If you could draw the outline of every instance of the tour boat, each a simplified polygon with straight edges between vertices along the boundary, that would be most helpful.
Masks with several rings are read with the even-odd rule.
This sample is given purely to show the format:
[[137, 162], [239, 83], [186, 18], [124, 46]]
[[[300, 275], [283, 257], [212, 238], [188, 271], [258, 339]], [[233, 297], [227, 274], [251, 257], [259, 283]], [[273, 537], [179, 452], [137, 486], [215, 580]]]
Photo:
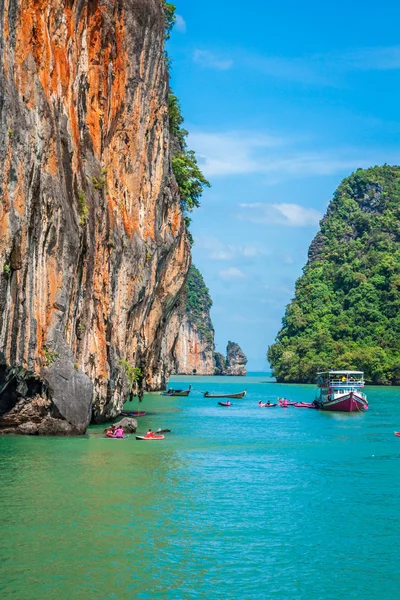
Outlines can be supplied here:
[[364, 373], [360, 371], [334, 371], [330, 371], [317, 373], [317, 387], [319, 391], [319, 395], [316, 399], [315, 403], [318, 409], [329, 411], [352, 412], [362, 412], [368, 409], [368, 403], [366, 395], [362, 391], [364, 384]]
[[209, 398], [227, 398], [242, 399], [246, 394], [246, 390], [242, 392], [229, 394], [211, 394], [208, 392], [204, 392], [204, 397]]

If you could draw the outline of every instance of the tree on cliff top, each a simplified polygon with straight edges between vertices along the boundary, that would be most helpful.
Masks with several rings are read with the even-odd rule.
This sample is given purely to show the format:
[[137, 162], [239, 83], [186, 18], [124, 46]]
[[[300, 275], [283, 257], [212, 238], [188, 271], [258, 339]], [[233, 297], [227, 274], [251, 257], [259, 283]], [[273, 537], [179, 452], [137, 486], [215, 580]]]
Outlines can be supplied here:
[[315, 381], [315, 372], [333, 367], [339, 369], [360, 369], [365, 371], [367, 381], [382, 384], [400, 383], [400, 167], [384, 166], [365, 170], [359, 169], [340, 184], [321, 223], [321, 228], [310, 246], [309, 259], [295, 288], [295, 297], [287, 307], [282, 327], [275, 342], [268, 350], [268, 357], [278, 381], [307, 382]]

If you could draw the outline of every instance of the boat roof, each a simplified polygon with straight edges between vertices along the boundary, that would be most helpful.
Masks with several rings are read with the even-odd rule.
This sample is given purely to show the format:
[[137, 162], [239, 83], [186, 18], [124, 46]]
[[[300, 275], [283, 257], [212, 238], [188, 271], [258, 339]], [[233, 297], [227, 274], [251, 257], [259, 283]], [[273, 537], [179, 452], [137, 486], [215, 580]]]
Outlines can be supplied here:
[[361, 375], [365, 374], [361, 371], [350, 371], [344, 370], [334, 371], [330, 370], [332, 371], [318, 372], [317, 375], [335, 375], [339, 374], [344, 375], [351, 375], [354, 374]]

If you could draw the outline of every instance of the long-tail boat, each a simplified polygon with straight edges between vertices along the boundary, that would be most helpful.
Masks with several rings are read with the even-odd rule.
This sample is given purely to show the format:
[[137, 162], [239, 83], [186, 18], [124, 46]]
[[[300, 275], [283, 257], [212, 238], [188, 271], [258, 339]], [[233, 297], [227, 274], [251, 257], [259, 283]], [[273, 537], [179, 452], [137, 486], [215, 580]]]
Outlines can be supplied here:
[[210, 394], [209, 392], [205, 392], [204, 395], [205, 398], [232, 398], [239, 399], [243, 398], [246, 394], [246, 391], [245, 391], [234, 394]]
[[181, 397], [185, 397], [189, 396], [191, 389], [191, 384], [187, 390], [176, 390], [171, 388], [162, 394], [162, 396]]

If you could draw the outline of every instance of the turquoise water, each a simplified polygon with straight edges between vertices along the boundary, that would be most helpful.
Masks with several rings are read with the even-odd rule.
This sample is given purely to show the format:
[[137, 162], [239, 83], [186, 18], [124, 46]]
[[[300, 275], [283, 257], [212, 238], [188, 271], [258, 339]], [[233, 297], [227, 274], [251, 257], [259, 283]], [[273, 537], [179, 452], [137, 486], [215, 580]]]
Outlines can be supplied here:
[[392, 433], [400, 427], [400, 389], [367, 388], [371, 409], [367, 414], [346, 415], [291, 408], [258, 409], [257, 401], [283, 396], [308, 402], [314, 398], [314, 387], [271, 384], [266, 377], [241, 378], [174, 378], [173, 386], [192, 384], [195, 390], [248, 390], [248, 396], [226, 410], [196, 391], [188, 398], [167, 398], [154, 394], [146, 396], [143, 406], [150, 414], [139, 420], [141, 430], [166, 426], [174, 431], [162, 442], [137, 442], [133, 437], [122, 441], [103, 439], [102, 427], [92, 427], [86, 437], [73, 439], [0, 437], [0, 597], [21, 600], [53, 599], [195, 599], [200, 598], [328, 600], [369, 599], [399, 600], [398, 548], [400, 477], [400, 441]]

